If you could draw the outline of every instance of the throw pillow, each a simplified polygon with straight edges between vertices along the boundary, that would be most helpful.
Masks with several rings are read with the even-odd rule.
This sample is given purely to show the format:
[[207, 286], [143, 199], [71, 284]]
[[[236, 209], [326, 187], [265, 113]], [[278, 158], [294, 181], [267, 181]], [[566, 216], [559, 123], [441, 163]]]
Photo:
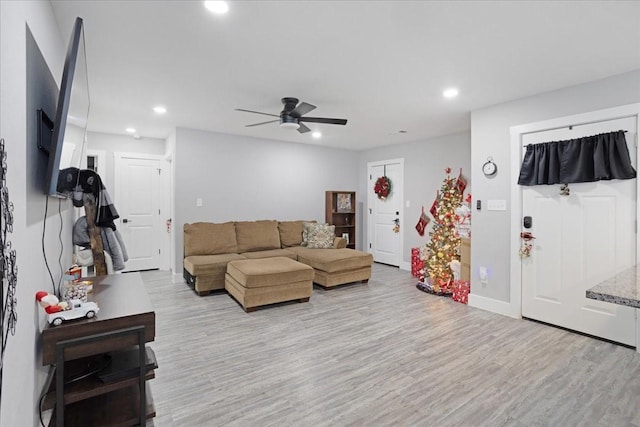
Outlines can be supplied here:
[[308, 243], [307, 247], [311, 249], [317, 248], [320, 249], [324, 249], [333, 248], [335, 236], [335, 226], [326, 224], [312, 224], [308, 229]]
[[301, 241], [300, 246], [307, 246], [308, 242], [308, 236], [309, 228], [313, 225], [314, 225], [318, 224], [314, 221], [304, 221], [303, 224], [302, 239], [302, 243]]

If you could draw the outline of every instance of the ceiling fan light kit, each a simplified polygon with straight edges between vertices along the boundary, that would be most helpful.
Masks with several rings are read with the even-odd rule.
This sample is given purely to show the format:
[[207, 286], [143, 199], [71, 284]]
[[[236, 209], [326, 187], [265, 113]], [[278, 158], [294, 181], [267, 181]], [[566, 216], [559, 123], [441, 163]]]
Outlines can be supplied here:
[[300, 128], [299, 119], [291, 115], [290, 113], [288, 114], [283, 111], [280, 115], [280, 127], [288, 129], [296, 129], [296, 130]]
[[280, 119], [246, 125], [245, 127], [251, 127], [278, 122], [280, 123], [280, 127], [290, 129], [297, 129], [299, 133], [306, 133], [312, 130], [302, 122], [342, 125], [346, 125], [347, 119], [341, 119], [317, 117], [302, 117], [317, 107], [305, 102], [299, 102], [298, 98], [286, 97], [280, 100], [284, 107], [279, 115], [244, 109], [236, 109], [236, 111], [248, 112], [276, 117]]
[[298, 123], [292, 122], [287, 122], [283, 121], [280, 123], [280, 127], [288, 129], [294, 129], [296, 130], [300, 128], [300, 126]]

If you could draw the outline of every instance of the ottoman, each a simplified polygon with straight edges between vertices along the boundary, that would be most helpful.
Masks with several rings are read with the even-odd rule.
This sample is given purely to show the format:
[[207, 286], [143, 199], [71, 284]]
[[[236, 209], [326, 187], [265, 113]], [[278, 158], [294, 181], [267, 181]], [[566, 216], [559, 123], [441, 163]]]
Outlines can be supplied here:
[[371, 276], [371, 272], [373, 261], [373, 257], [371, 254], [356, 250], [344, 248], [338, 249], [312, 249], [305, 247], [286, 248], [296, 253], [298, 261], [310, 266], [314, 269], [315, 273], [314, 282], [325, 288], [330, 288], [340, 285], [360, 281], [366, 284]]
[[259, 306], [294, 300], [306, 303], [312, 294], [314, 273], [313, 268], [286, 257], [276, 257], [274, 258], [235, 260], [228, 262], [225, 277], [225, 288], [230, 295], [240, 303], [247, 313], [253, 311]]

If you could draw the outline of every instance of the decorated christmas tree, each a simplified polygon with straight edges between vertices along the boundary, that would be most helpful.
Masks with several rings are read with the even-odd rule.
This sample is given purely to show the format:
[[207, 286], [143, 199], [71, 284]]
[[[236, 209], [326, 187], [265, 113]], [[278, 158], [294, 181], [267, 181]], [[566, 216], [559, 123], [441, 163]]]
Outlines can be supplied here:
[[459, 259], [457, 252], [460, 242], [460, 238], [456, 232], [456, 224], [457, 220], [455, 210], [461, 205], [464, 190], [466, 183], [461, 175], [457, 178], [450, 177], [451, 169], [446, 167], [445, 171], [447, 175], [443, 182], [431, 209], [434, 220], [433, 228], [429, 234], [431, 241], [427, 243], [428, 255], [424, 266], [426, 275], [425, 280], [425, 291], [440, 294], [451, 294], [453, 289], [453, 274], [450, 267], [451, 261]]

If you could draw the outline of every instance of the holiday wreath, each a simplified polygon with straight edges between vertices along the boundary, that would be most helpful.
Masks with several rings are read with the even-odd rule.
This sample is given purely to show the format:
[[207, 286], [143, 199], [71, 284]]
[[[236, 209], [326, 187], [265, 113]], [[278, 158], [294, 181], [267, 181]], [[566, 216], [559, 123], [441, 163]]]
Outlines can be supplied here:
[[374, 191], [380, 200], [384, 200], [388, 197], [391, 192], [392, 187], [391, 180], [385, 176], [380, 176], [377, 180], [374, 186]]

